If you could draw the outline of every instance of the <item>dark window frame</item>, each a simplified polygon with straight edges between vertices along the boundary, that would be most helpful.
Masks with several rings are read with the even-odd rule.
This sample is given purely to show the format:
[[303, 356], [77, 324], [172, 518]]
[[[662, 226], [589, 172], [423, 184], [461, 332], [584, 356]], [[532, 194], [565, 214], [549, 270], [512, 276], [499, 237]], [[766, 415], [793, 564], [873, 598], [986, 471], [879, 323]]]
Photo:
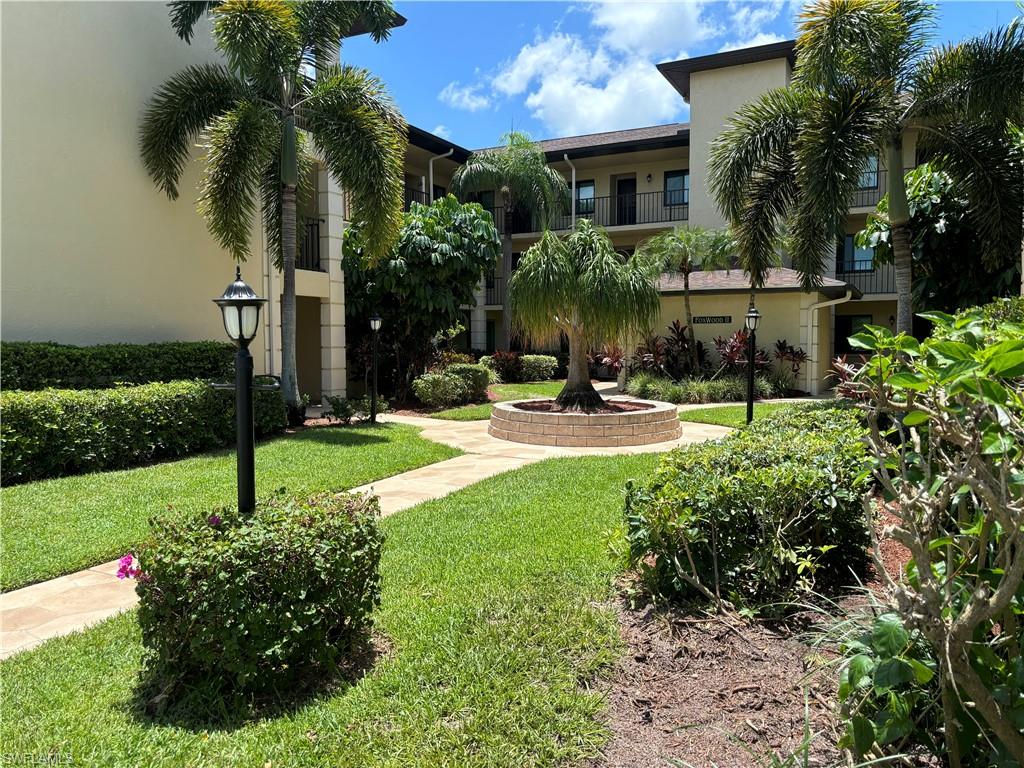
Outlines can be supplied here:
[[[688, 169], [680, 169], [682, 170], [665, 171], [663, 181], [663, 207], [675, 207], [689, 204], [689, 178], [690, 174]], [[682, 188], [677, 190], [669, 190], [669, 180], [678, 178], [682, 180]], [[681, 194], [681, 201], [676, 197]]]
[[[580, 215], [593, 215], [596, 207], [596, 181], [592, 179], [576, 182], [575, 193], [576, 214]], [[580, 190], [584, 187], [591, 187], [594, 193], [588, 198], [581, 199], [580, 194]], [[585, 199], [588, 205], [580, 206]]]
[[[836, 245], [836, 274], [865, 274], [875, 271], [875, 249], [869, 249], [871, 253], [871, 259], [868, 267], [857, 266], [864, 263], [856, 259], [857, 248], [854, 242], [854, 234], [848, 234]], [[846, 249], [849, 244], [849, 259]]]
[[[868, 158], [874, 160], [874, 168], [862, 171], [858, 179], [858, 190], [877, 190], [879, 187], [879, 179], [880, 165], [878, 155], [874, 155]], [[861, 183], [867, 178], [873, 178], [873, 183], [865, 184]]]

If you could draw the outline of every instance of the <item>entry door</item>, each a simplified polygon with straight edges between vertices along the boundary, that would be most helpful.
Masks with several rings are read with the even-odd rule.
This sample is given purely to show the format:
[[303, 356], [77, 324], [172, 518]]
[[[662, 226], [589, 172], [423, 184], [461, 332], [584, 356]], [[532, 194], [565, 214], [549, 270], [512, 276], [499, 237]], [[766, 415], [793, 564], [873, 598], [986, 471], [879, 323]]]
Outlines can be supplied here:
[[636, 178], [621, 178], [616, 181], [616, 225], [636, 224]]

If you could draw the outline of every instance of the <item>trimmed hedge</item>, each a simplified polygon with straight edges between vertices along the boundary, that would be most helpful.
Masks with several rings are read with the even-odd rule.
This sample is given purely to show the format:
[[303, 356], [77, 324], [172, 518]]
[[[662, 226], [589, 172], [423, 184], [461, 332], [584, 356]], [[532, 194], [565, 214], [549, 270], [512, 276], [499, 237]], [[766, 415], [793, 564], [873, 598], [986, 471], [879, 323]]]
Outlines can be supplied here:
[[468, 398], [468, 388], [465, 381], [458, 376], [445, 372], [434, 373], [430, 372], [417, 377], [412, 384], [413, 391], [417, 399], [425, 405], [433, 407], [446, 407], [466, 402]]
[[138, 619], [146, 655], [146, 668], [156, 689], [174, 696], [211, 685], [214, 691], [233, 694], [276, 689], [312, 672], [329, 675], [369, 630], [372, 612], [380, 600], [379, 563], [383, 540], [377, 524], [379, 506], [377, 497], [324, 493], [307, 499], [273, 498], [260, 503], [252, 515], [242, 516], [233, 509], [218, 509], [208, 517], [168, 517], [153, 521], [154, 536], [139, 549], [137, 560], [127, 556], [121, 561], [124, 574], [135, 577], [140, 601]]
[[868, 487], [866, 449], [862, 438], [866, 430], [853, 409], [810, 406], [767, 417], [716, 442], [691, 445], [666, 454], [653, 481], [627, 487], [625, 511], [630, 566], [638, 571], [651, 592], [665, 597], [707, 599], [716, 592], [737, 606], [792, 600], [815, 587], [816, 580], [846, 577], [850, 568], [862, 569], [866, 566], [868, 534], [860, 498]]
[[[170, 459], [232, 444], [235, 439], [234, 391], [214, 389], [201, 381], [179, 381], [92, 390], [3, 391], [0, 397], [0, 479], [6, 485], [52, 477], [131, 467], [157, 460]], [[257, 437], [280, 431], [287, 424], [283, 400], [277, 391], [255, 391], [254, 415]]]
[[65, 389], [106, 388], [120, 383], [138, 384], [196, 379], [233, 380], [235, 346], [225, 342], [199, 341], [195, 342], [164, 342], [145, 344], [108, 344], [92, 346], [76, 346], [45, 342], [0, 342], [0, 379], [5, 390], [39, 390], [51, 387]]
[[490, 372], [485, 366], [476, 364], [453, 363], [443, 369], [443, 373], [457, 376], [465, 383], [467, 390], [467, 399], [472, 402], [485, 401], [487, 397], [487, 389], [490, 382]]
[[[737, 402], [746, 400], [747, 379], [743, 376], [724, 376], [717, 379], [682, 379], [677, 382], [650, 372], [642, 371], [633, 375], [627, 383], [624, 390], [627, 394], [644, 399], [649, 399], [673, 403], [701, 404], [721, 402]], [[755, 397], [760, 398], [768, 398], [785, 393], [778, 392], [770, 379], [758, 374], [755, 378]]]
[[558, 361], [556, 357], [549, 355], [532, 354], [522, 355], [522, 375], [524, 381], [543, 381], [552, 379], [558, 367]]

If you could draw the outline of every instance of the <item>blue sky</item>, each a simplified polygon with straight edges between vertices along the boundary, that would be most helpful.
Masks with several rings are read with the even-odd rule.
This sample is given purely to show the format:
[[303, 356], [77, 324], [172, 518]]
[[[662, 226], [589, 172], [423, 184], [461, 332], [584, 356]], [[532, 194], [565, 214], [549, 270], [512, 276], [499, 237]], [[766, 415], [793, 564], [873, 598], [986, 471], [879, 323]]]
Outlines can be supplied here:
[[[365, 37], [347, 41], [341, 54], [345, 62], [367, 67], [385, 81], [409, 122], [471, 149], [494, 145], [508, 129], [525, 130], [537, 139], [688, 120], [687, 106], [654, 68], [660, 62], [794, 37], [794, 18], [801, 4], [785, 0], [744, 1], [740, 0], [665, 2], [439, 2], [425, 0], [395, 3], [408, 22], [379, 46]], [[1013, 1], [998, 2], [938, 2], [937, 42], [973, 36], [1005, 23], [1019, 12]]]

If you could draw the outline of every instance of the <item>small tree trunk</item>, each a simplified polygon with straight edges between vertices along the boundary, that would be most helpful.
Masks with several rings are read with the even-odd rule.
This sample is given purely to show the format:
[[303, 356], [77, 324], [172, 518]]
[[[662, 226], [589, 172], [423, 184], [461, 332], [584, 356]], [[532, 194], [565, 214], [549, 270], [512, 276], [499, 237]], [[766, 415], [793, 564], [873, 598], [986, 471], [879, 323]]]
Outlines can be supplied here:
[[902, 139], [897, 137], [887, 143], [885, 149], [887, 170], [888, 170], [887, 190], [897, 297], [896, 330], [910, 335], [913, 331], [913, 307], [912, 288], [913, 272], [909, 222], [910, 218], [904, 175], [902, 169]]
[[301, 409], [301, 400], [297, 382], [296, 343], [296, 190], [294, 185], [284, 185], [282, 196], [282, 210], [281, 233], [283, 276], [283, 291], [281, 302], [282, 343], [281, 389], [289, 414], [289, 422], [293, 423], [298, 420]]
[[689, 291], [690, 287], [689, 280], [690, 274], [689, 270], [684, 270], [683, 274], [684, 282], [684, 307], [686, 324], [690, 350], [690, 360], [691, 368], [690, 373], [695, 376], [699, 370], [699, 361], [693, 328], [690, 295]]
[[556, 399], [556, 404], [565, 410], [581, 410], [598, 408], [604, 405], [604, 400], [594, 388], [590, 380], [588, 363], [584, 341], [581, 335], [576, 332], [569, 332], [569, 356], [567, 380], [563, 389]]

